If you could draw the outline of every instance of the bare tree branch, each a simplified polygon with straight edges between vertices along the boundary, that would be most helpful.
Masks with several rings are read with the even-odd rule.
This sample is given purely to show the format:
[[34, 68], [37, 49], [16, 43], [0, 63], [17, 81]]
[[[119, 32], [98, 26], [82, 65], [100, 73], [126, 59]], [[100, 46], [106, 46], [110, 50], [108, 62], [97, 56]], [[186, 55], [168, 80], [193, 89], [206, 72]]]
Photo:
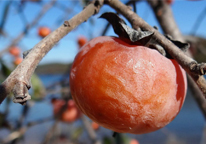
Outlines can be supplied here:
[[198, 29], [200, 25], [204, 19], [206, 15], [206, 6], [197, 18], [194, 25], [193, 26], [191, 33], [193, 35], [195, 35], [197, 30], [198, 30]]
[[9, 10], [10, 6], [12, 2], [13, 1], [7, 1], [6, 5], [5, 5], [3, 13], [3, 17], [1, 18], [0, 27], [0, 34], [4, 35], [3, 29], [4, 29], [5, 22], [6, 22]]
[[175, 21], [174, 20], [173, 14], [171, 9], [170, 6], [171, 5], [166, 4], [165, 1], [159, 1], [153, 0], [155, 1], [148, 0], [148, 2], [150, 5], [155, 14], [156, 17], [159, 22], [164, 33], [167, 34], [171, 35], [172, 37], [180, 41], [184, 42], [184, 40], [180, 31], [179, 30], [179, 29]]
[[22, 33], [21, 33], [12, 41], [10, 45], [5, 48], [5, 49], [0, 52], [0, 57], [6, 52], [8, 51], [10, 47], [16, 45], [25, 35], [28, 30], [36, 25], [39, 21], [50, 8], [52, 8], [52, 7], [56, 1], [57, 0], [52, 0], [52, 1], [44, 6], [37, 16], [38, 17], [35, 17], [33, 21], [25, 26], [25, 28]]
[[12, 132], [6, 137], [1, 141], [0, 142], [3, 143], [7, 144], [12, 141], [19, 138], [20, 136], [21, 138], [30, 127], [38, 124], [43, 124], [41, 123], [47, 122], [53, 120], [53, 117], [47, 117], [49, 118], [42, 119], [32, 122], [30, 122], [25, 126], [20, 127], [16, 130]]
[[125, 5], [121, 2], [117, 0], [110, 0], [105, 2], [110, 5], [110, 6], [127, 18], [132, 25], [134, 29], [138, 30], [139, 29], [145, 30], [149, 31], [154, 32], [153, 39], [167, 51], [185, 70], [194, 80], [203, 93], [206, 98], [206, 81], [202, 75], [205, 74], [206, 66], [206, 64], [205, 63], [201, 64], [198, 63], [190, 57], [188, 56], [181, 50], [170, 41], [164, 36], [161, 34], [155, 29], [148, 24], [136, 14], [132, 11]]
[[87, 131], [89, 136], [92, 141], [93, 144], [102, 144], [102, 142], [98, 139], [96, 134], [94, 130], [92, 129], [91, 124], [88, 119], [87, 119], [85, 115], [82, 115], [81, 119], [85, 128], [86, 128], [86, 132]]
[[[174, 19], [173, 14], [172, 16], [172, 11], [169, 5], [167, 4], [163, 1], [152, 1], [148, 0], [148, 2], [153, 10], [155, 14], [155, 15], [159, 22], [165, 34], [169, 34], [169, 35], [173, 36], [174, 39], [177, 39], [181, 41], [185, 41], [184, 37], [181, 34], [181, 33], [178, 28]], [[193, 95], [193, 96], [197, 102], [205, 118], [206, 118], [206, 100], [204, 99], [204, 95], [202, 94], [200, 90], [194, 82], [190, 76], [188, 76], [188, 84]], [[191, 55], [188, 50], [189, 55]], [[161, 11], [161, 15], [160, 13], [159, 11]]]
[[14, 100], [19, 103], [24, 104], [30, 97], [28, 93], [28, 89], [30, 88], [30, 79], [36, 67], [41, 60], [47, 53], [55, 44], [72, 30], [80, 24], [87, 20], [88, 18], [97, 13], [103, 3], [104, 2], [99, 0], [91, 3], [81, 12], [69, 20], [64, 22], [64, 24], [50, 34], [32, 48], [32, 49], [22, 62], [16, 68], [10, 75], [0, 86], [0, 103], [3, 103], [2, 102], [11, 91], [13, 91], [15, 99]]
[[54, 123], [45, 136], [45, 137], [42, 143], [40, 144], [49, 144], [47, 143], [51, 142], [51, 138], [54, 137], [55, 133], [58, 133], [56, 132], [58, 127], [59, 121], [57, 120], [56, 119]]

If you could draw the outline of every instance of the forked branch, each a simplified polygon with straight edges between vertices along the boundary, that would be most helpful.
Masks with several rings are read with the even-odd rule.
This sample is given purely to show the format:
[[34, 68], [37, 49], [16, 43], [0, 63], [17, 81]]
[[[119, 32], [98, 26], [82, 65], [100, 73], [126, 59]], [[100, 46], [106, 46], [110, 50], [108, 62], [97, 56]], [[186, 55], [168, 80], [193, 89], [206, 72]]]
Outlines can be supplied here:
[[[148, 2], [153, 10], [157, 19], [158, 20], [160, 25], [163, 30], [164, 33], [167, 34], [171, 35], [174, 39], [181, 40], [179, 41], [185, 42], [185, 40], [180, 31], [178, 27], [172, 14], [172, 10], [170, 6], [171, 5], [166, 4], [166, 2], [164, 1], [154, 1], [148, 0]], [[195, 83], [189, 75], [188, 78], [188, 85], [193, 97], [194, 97], [198, 104], [205, 118], [206, 118], [206, 101], [203, 94]], [[192, 56], [190, 52], [191, 51], [187, 51], [187, 54]]]
[[194, 80], [203, 93], [206, 98], [206, 81], [202, 75], [204, 75], [206, 71], [206, 64], [204, 63], [200, 64], [195, 61], [195, 60], [188, 56], [181, 50], [170, 41], [164, 36], [158, 32], [158, 31], [148, 24], [135, 13], [131, 10], [119, 0], [109, 0], [105, 2], [117, 11], [117, 12], [121, 13], [124, 17], [128, 19], [134, 29], [139, 30], [139, 29], [154, 32], [153, 39], [160, 45], [177, 61], [184, 69]]
[[19, 102], [17, 103], [25, 104], [25, 103], [30, 97], [28, 93], [28, 89], [30, 88], [30, 79], [36, 67], [49, 50], [51, 50], [54, 45], [61, 39], [77, 26], [85, 21], [93, 15], [97, 13], [104, 1], [99, 0], [95, 1], [94, 1], [87, 6], [84, 10], [69, 20], [64, 22], [64, 24], [62, 25], [41, 41], [32, 48], [32, 49], [24, 59], [9, 76], [0, 86], [0, 104], [12, 90], [15, 95], [14, 96], [14, 102]]

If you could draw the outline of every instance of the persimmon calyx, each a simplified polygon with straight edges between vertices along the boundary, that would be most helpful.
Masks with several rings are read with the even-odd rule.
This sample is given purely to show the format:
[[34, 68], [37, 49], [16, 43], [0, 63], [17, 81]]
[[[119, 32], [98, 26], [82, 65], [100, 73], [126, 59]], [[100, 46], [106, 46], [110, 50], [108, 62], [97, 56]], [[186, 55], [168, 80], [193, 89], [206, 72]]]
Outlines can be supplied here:
[[29, 90], [31, 86], [26, 84], [27, 83], [23, 82], [20, 81], [16, 83], [13, 89], [14, 99], [13, 97], [13, 102], [16, 103], [21, 103], [19, 104], [25, 105], [27, 100], [30, 100], [31, 98], [31, 97], [28, 92], [28, 90]]
[[145, 45], [149, 42], [154, 33], [155, 32], [145, 31], [138, 31], [131, 28], [125, 24], [121, 22], [119, 22], [121, 26], [122, 26], [125, 31], [126, 34], [128, 35], [129, 39], [131, 42], [136, 44], [137, 43], [141, 43], [139, 44]]
[[185, 52], [189, 49], [190, 45], [189, 43], [184, 43], [180, 41], [176, 40], [173, 38], [171, 37], [173, 36], [171, 36], [167, 34], [164, 36], [179, 48], [184, 52]]
[[[150, 48], [155, 49], [161, 54], [166, 57], [170, 59], [173, 59], [159, 43], [157, 43], [155, 38], [153, 38], [155, 31], [154, 32], [141, 30], [141, 28], [140, 28], [137, 30], [133, 29], [126, 25], [126, 22], [122, 19], [116, 14], [111, 12], [108, 12], [101, 15], [100, 18], [104, 18], [105, 19], [111, 23], [115, 33], [123, 40], [132, 45], [139, 45], [146, 46]], [[185, 52], [190, 46], [189, 43], [183, 43], [177, 40], [174, 40], [171, 36], [167, 35], [164, 36], [183, 51]], [[155, 28], [157, 30], [158, 30], [156, 26]]]
[[142, 31], [141, 29], [137, 30], [135, 30], [126, 25], [126, 22], [122, 19], [116, 14], [111, 12], [106, 12], [99, 17], [107, 20], [112, 26], [114, 30], [114, 31], [120, 38], [125, 39], [132, 45], [145, 45], [149, 42], [151, 38], [154, 33], [155, 32], [147, 31]]

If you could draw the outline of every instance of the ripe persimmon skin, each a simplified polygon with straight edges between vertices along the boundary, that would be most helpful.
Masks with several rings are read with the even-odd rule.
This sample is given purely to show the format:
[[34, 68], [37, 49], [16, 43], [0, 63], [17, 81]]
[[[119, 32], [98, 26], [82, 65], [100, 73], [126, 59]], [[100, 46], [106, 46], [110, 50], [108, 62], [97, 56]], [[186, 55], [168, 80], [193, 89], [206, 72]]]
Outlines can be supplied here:
[[187, 85], [185, 72], [178, 64], [175, 60], [167, 59], [156, 51], [142, 46], [129, 45], [118, 38], [105, 36], [95, 38], [82, 47], [75, 59], [70, 74], [70, 87], [72, 96], [80, 110], [91, 119], [104, 127], [120, 133], [128, 133], [139, 134], [148, 133], [160, 129], [172, 121], [179, 112], [185, 99]]

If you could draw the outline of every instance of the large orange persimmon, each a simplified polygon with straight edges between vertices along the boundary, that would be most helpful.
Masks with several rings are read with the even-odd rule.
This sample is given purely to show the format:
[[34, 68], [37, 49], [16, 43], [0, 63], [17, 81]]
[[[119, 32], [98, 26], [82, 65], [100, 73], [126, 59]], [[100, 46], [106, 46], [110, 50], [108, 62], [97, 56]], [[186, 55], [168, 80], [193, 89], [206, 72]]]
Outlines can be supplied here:
[[163, 56], [155, 50], [142, 46], [129, 45], [119, 38], [113, 37], [108, 37], [104, 36], [95, 38], [82, 47], [75, 59], [70, 74], [70, 87], [72, 96], [80, 110], [94, 121], [104, 127], [112, 130], [116, 132], [125, 133], [141, 134], [151, 132], [160, 129], [172, 121], [179, 112], [185, 99], [187, 85], [185, 72], [178, 64], [175, 60], [171, 60]]

